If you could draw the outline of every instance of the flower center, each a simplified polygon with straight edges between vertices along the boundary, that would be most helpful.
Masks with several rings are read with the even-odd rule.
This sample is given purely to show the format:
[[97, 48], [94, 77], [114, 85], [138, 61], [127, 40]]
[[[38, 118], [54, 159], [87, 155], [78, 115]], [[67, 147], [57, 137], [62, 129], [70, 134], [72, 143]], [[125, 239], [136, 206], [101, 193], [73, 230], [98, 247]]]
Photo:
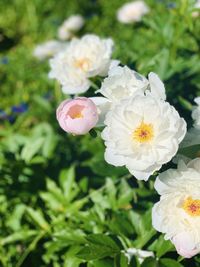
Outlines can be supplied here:
[[87, 58], [82, 58], [80, 59], [75, 60], [74, 65], [75, 67], [80, 69], [86, 72], [86, 70], [87, 72], [90, 66], [90, 60]]
[[68, 111], [66, 115], [71, 117], [71, 119], [74, 119], [83, 118], [82, 110], [84, 109], [84, 106], [79, 105], [75, 105], [71, 107]]
[[192, 197], [188, 197], [183, 203], [182, 207], [185, 211], [187, 213], [191, 216], [200, 216], [200, 201], [199, 199], [193, 200]]
[[134, 130], [133, 135], [132, 135], [135, 140], [140, 143], [146, 143], [152, 140], [154, 136], [154, 132], [153, 125], [151, 124], [147, 124], [143, 122], [142, 122], [139, 127], [138, 127]]

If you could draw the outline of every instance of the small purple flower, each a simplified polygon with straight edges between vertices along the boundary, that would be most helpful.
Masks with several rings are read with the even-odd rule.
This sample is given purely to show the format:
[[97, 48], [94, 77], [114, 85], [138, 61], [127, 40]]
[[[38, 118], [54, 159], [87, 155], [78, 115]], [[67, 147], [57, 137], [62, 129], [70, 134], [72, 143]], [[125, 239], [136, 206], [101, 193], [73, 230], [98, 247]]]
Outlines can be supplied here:
[[21, 103], [21, 104], [17, 106], [13, 106], [12, 108], [12, 112], [15, 113], [22, 113], [27, 111], [28, 109], [28, 104], [26, 103]]

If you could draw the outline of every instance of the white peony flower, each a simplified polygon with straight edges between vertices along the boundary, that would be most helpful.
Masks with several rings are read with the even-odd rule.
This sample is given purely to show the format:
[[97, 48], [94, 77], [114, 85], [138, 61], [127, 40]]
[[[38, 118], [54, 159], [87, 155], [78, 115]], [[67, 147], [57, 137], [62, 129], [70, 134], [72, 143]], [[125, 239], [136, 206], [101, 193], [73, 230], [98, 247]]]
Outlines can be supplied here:
[[110, 69], [108, 73], [108, 77], [104, 79], [101, 88], [97, 91], [107, 98], [112, 104], [115, 104], [122, 100], [128, 98], [126, 97], [131, 97], [138, 94], [143, 95], [145, 91], [148, 95], [149, 91], [153, 95], [161, 99], [166, 99], [165, 90], [164, 84], [162, 82], [156, 74], [152, 72], [148, 75], [149, 81], [145, 77], [125, 66], [123, 67], [117, 66]]
[[44, 43], [37, 45], [33, 52], [33, 55], [40, 60], [43, 60], [47, 58], [51, 57], [55, 55], [66, 48], [68, 44], [54, 40], [51, 40]]
[[84, 36], [80, 39], [73, 39], [69, 44], [66, 50], [57, 55], [52, 59], [50, 61], [51, 70], [49, 74], [49, 78], [55, 78], [61, 83], [63, 92], [72, 94], [81, 93], [85, 92], [90, 86], [90, 82], [88, 78], [93, 77], [97, 75], [104, 76], [106, 75], [112, 62], [111, 57], [113, 46], [113, 41], [110, 39], [101, 39], [95, 35], [89, 34]]
[[200, 252], [200, 157], [191, 161], [186, 165], [182, 162], [179, 163], [178, 169], [170, 169], [160, 174], [155, 183], [155, 188], [161, 196], [160, 201], [154, 205], [152, 212], [152, 221], [155, 229], [165, 234], [165, 239], [170, 239], [175, 246], [178, 253], [184, 257], [189, 258]]
[[80, 15], [73, 15], [71, 16], [63, 22], [63, 24], [59, 27], [58, 31], [58, 35], [59, 39], [63, 40], [67, 40], [71, 38], [73, 35], [73, 33], [79, 30], [83, 27], [84, 23], [84, 18]]
[[144, 1], [134, 1], [125, 4], [118, 10], [117, 15], [117, 20], [121, 22], [127, 24], [140, 21], [143, 15], [147, 14], [149, 12], [149, 8], [145, 3]]
[[126, 166], [130, 172], [132, 174], [138, 179], [147, 180], [153, 172], [160, 169], [162, 165], [170, 161], [177, 152], [179, 143], [181, 142], [186, 132], [186, 123], [179, 115], [175, 108], [168, 103], [154, 96], [149, 93], [149, 94], [145, 96], [137, 95], [131, 98], [126, 99], [113, 106], [111, 110], [107, 113], [105, 121], [106, 126], [102, 133], [102, 137], [105, 141], [106, 148], [105, 155], [105, 160], [109, 163], [115, 166]]
[[151, 251], [144, 250], [133, 248], [128, 248], [125, 253], [125, 254], [127, 257], [130, 263], [132, 257], [135, 256], [137, 257], [140, 264], [145, 260], [143, 259], [150, 257], [154, 257], [154, 253]]
[[194, 121], [194, 127], [198, 129], [200, 129], [200, 97], [198, 97], [193, 100], [195, 101], [197, 105], [194, 109], [192, 113], [192, 117]]

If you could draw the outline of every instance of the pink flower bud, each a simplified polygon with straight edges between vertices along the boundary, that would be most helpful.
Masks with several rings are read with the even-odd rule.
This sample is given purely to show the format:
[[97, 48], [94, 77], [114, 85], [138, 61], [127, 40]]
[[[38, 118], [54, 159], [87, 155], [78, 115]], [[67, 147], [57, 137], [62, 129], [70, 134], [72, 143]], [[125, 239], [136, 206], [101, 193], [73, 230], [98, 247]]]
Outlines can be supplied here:
[[82, 135], [88, 133], [96, 124], [98, 120], [98, 114], [96, 106], [93, 102], [93, 101], [85, 97], [79, 97], [77, 98], [63, 101], [59, 106], [57, 109], [56, 116], [57, 114], [57, 119], [61, 128], [65, 131], [76, 135]]

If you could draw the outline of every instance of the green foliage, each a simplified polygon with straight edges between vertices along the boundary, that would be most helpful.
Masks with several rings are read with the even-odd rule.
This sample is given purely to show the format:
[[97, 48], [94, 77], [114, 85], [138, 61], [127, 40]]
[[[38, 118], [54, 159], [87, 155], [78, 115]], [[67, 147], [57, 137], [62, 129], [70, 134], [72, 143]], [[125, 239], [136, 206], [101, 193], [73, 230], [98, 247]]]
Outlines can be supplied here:
[[[166, 83], [168, 101], [175, 105], [181, 115], [186, 119], [189, 127], [192, 123], [191, 112], [194, 97], [200, 94], [200, 57], [199, 50], [200, 20], [192, 17], [193, 1], [184, 0], [174, 1], [176, 7], [170, 8], [171, 1], [145, 0], [151, 10], [140, 22], [132, 25], [122, 25], [116, 19], [116, 11], [126, 0], [58, 0], [41, 1], [37, 0], [0, 0], [0, 13], [0, 61], [1, 101], [0, 106], [8, 115], [12, 115], [11, 107], [22, 102], [28, 102], [28, 111], [15, 117], [11, 124], [8, 120], [0, 121], [0, 217], [0, 266], [7, 267], [43, 266], [64, 267], [163, 267], [199, 266], [200, 259], [198, 256], [191, 260], [179, 259], [172, 244], [154, 230], [151, 224], [151, 207], [158, 199], [153, 188], [153, 180], [145, 183], [132, 179], [125, 168], [115, 168], [104, 161], [104, 146], [97, 129], [82, 137], [68, 135], [59, 128], [55, 116], [56, 106], [67, 96], [62, 95], [59, 85], [47, 77], [48, 69], [48, 62], [40, 62], [33, 58], [32, 53], [35, 46], [39, 43], [56, 37], [57, 28], [67, 16], [76, 13], [82, 14], [86, 18], [86, 23], [80, 35], [90, 32], [105, 37], [112, 37], [115, 42], [114, 57], [145, 75], [150, 71], [156, 71]], [[154, 251], [155, 257], [145, 259], [141, 264], [135, 255], [129, 260], [125, 253], [128, 248], [135, 248]], [[180, 149], [185, 156], [192, 156], [199, 151], [199, 146]], [[100, 81], [98, 77], [94, 81], [95, 87], [99, 87]], [[87, 95], [94, 92], [95, 88], [91, 88]]]

